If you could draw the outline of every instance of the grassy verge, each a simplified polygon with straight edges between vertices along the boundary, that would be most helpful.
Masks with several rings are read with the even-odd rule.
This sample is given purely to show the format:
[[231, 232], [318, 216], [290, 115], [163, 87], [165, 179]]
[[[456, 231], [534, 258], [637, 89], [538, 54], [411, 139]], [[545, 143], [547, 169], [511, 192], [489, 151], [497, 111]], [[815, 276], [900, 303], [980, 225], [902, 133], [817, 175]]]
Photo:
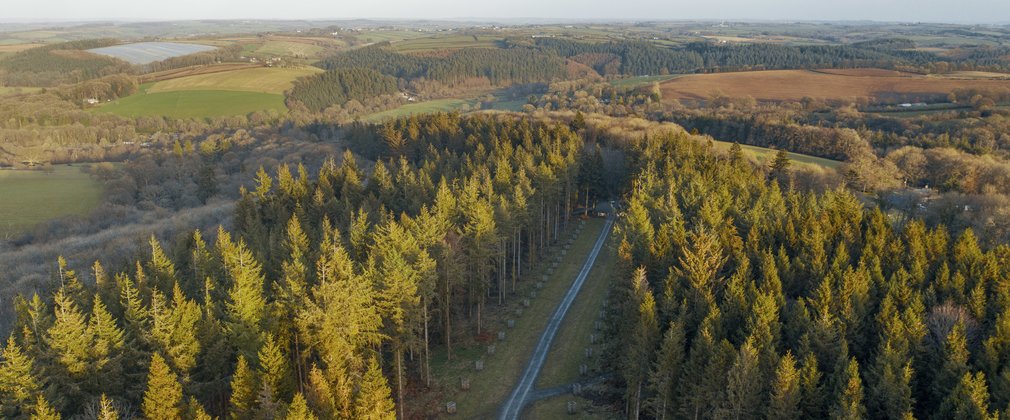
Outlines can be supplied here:
[[[432, 367], [435, 381], [444, 389], [443, 400], [439, 402], [442, 411], [446, 401], [457, 402], [458, 418], [494, 418], [497, 414], [501, 404], [515, 386], [525, 367], [551, 315], [575, 278], [595, 242], [603, 224], [603, 220], [590, 220], [541, 290], [537, 290], [537, 297], [530, 300], [530, 306], [526, 309], [520, 304], [534, 289], [534, 284], [546, 274], [555, 255], [560, 255], [561, 247], [557, 246], [551, 250], [539, 269], [517, 288], [517, 295], [511, 298], [511, 303], [500, 307], [489, 306], [484, 324], [491, 337], [491, 343], [475, 343], [454, 348], [454, 360], [446, 361], [444, 352], [433, 354]], [[471, 387], [467, 392], [460, 389], [461, 378], [469, 378]], [[481, 372], [475, 371], [475, 361], [479, 359], [484, 359], [485, 367]], [[505, 341], [497, 341], [497, 331], [506, 331]], [[494, 354], [487, 354], [487, 344], [494, 344], [497, 348]], [[507, 329], [506, 322], [510, 319], [515, 319], [515, 328]], [[523, 314], [517, 316], [517, 308], [523, 308]], [[563, 239], [572, 233], [563, 233]]]
[[[565, 318], [553, 343], [536, 385], [538, 389], [546, 388], [573, 383], [585, 378], [580, 376], [579, 365], [589, 364], [590, 376], [598, 375], [599, 353], [602, 349], [598, 341], [596, 345], [590, 345], [590, 334], [602, 335], [594, 331], [595, 321], [600, 320], [599, 311], [615, 274], [616, 251], [615, 236], [611, 236], [600, 253], [593, 268]], [[586, 347], [592, 347], [594, 352], [593, 357], [586, 359], [584, 352]]]
[[51, 219], [71, 215], [86, 215], [99, 203], [102, 192], [102, 184], [78, 168], [60, 165], [53, 167], [53, 171], [0, 170], [0, 233], [13, 233]]
[[[571, 395], [564, 395], [535, 402], [528, 407], [524, 414], [523, 418], [529, 420], [572, 418], [583, 419], [616, 419], [621, 417], [606, 407], [602, 407], [593, 405], [592, 401], [584, 398]], [[575, 401], [577, 405], [576, 416], [567, 414], [567, 405], [568, 401]]]

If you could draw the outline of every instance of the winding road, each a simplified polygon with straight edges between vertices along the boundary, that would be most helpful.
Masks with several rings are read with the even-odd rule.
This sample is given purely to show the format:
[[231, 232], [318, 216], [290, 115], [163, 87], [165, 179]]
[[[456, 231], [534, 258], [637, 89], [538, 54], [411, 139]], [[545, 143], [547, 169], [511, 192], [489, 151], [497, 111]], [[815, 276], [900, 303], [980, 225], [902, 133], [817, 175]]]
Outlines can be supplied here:
[[527, 365], [519, 382], [501, 408], [499, 419], [504, 420], [511, 420], [518, 419], [529, 398], [537, 378], [542, 368], [553, 341], [566, 314], [589, 274], [609, 234], [614, 223], [614, 215], [610, 213], [596, 242], [575, 280], [554, 312], [540, 338], [531, 359]]

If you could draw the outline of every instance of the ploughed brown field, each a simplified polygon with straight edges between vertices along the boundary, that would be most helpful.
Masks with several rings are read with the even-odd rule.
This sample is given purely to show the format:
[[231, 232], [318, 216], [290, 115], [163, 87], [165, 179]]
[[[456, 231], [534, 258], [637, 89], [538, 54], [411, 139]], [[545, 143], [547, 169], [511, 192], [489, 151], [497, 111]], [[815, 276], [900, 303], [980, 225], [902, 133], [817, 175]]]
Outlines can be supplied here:
[[945, 95], [958, 88], [976, 88], [996, 90], [1010, 90], [1010, 80], [960, 79], [936, 77], [879, 69], [863, 69], [813, 70], [778, 70], [687, 75], [664, 82], [662, 88], [664, 98], [675, 99], [708, 100], [717, 94], [733, 97], [750, 96], [759, 100], [782, 101], [797, 100], [807, 97], [823, 99], [842, 99], [862, 97], [878, 97], [892, 95]]

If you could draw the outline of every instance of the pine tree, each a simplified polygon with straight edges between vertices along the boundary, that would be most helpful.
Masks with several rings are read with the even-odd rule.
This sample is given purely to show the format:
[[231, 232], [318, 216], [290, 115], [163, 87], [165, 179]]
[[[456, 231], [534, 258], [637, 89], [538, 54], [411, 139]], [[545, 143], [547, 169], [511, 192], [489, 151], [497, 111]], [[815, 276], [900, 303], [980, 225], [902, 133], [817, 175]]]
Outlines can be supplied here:
[[285, 420], [316, 420], [317, 418], [309, 408], [305, 398], [301, 393], [296, 393], [290, 405], [289, 405]]
[[258, 358], [260, 367], [260, 378], [263, 385], [270, 388], [273, 396], [278, 399], [284, 398], [290, 390], [290, 371], [287, 357], [283, 353], [279, 345], [274, 339], [273, 335], [268, 333], [264, 339], [264, 343], [258, 354]]
[[34, 407], [34, 411], [30, 418], [33, 420], [61, 420], [61, 415], [54, 408], [53, 409], [42, 395], [38, 395]]
[[627, 386], [626, 399], [629, 405], [629, 411], [633, 417], [637, 418], [641, 410], [643, 390], [652, 361], [659, 335], [659, 328], [654, 297], [648, 286], [644, 268], [639, 268], [635, 273], [632, 280], [635, 299], [638, 306], [637, 314], [635, 315], [626, 353], [628, 358], [624, 371], [624, 375]]
[[985, 420], [990, 418], [989, 408], [989, 396], [985, 376], [981, 371], [974, 374], [969, 373], [964, 374], [957, 385], [946, 398], [940, 408], [937, 418], [949, 418], [979, 420]]
[[84, 375], [90, 366], [93, 338], [87, 328], [87, 321], [70, 298], [61, 290], [54, 296], [55, 312], [55, 321], [49, 332], [51, 348], [56, 352], [59, 361], [72, 377], [80, 377]]
[[384, 376], [375, 358], [371, 358], [366, 371], [360, 382], [360, 387], [355, 398], [354, 407], [355, 418], [366, 420], [387, 420], [396, 418], [396, 409], [390, 396], [391, 392]]
[[214, 420], [206, 411], [200, 402], [196, 398], [191, 396], [188, 401], [186, 409], [186, 414], [185, 418], [193, 420]]
[[182, 418], [182, 403], [183, 399], [182, 388], [176, 376], [159, 353], [153, 353], [151, 360], [147, 383], [147, 388], [144, 394], [142, 409], [145, 416], [150, 419], [164, 419], [169, 420]]
[[237, 244], [231, 240], [230, 234], [221, 229], [219, 229], [217, 247], [222, 257], [224, 267], [230, 278], [232, 286], [228, 293], [227, 312], [227, 319], [228, 332], [232, 343], [237, 347], [240, 354], [250, 359], [254, 359], [260, 346], [261, 332], [266, 313], [266, 300], [264, 296], [265, 281], [261, 266], [242, 239]]
[[113, 405], [112, 401], [103, 393], [100, 399], [99, 411], [98, 415], [97, 420], [119, 420], [119, 415], [117, 411]]
[[33, 375], [33, 362], [31, 356], [24, 352], [11, 335], [5, 347], [0, 355], [0, 417], [9, 418], [21, 418], [31, 412], [35, 401], [35, 396], [40, 394], [39, 383]]
[[858, 362], [852, 357], [844, 371], [840, 372], [841, 378], [839, 382], [841, 386], [837, 401], [830, 414], [830, 419], [841, 420], [856, 420], [866, 418], [866, 412], [863, 402], [863, 394], [862, 383], [859, 374]]
[[789, 351], [780, 360], [771, 387], [771, 398], [767, 418], [773, 420], [777, 419], [786, 420], [800, 418], [801, 384], [801, 373], [797, 370], [795, 360]]
[[758, 368], [758, 351], [754, 347], [753, 341], [749, 339], [742, 344], [735, 361], [727, 374], [726, 399], [717, 413], [717, 418], [748, 419], [758, 417], [762, 403], [761, 386], [758, 385], [762, 379]]
[[662, 420], [669, 416], [672, 417], [680, 403], [677, 399], [677, 385], [681, 378], [684, 369], [686, 345], [683, 326], [678, 322], [671, 322], [664, 336], [657, 359], [649, 378], [649, 388], [655, 396], [648, 403], [653, 417]]
[[787, 151], [783, 149], [779, 149], [776, 153], [773, 160], [770, 165], [770, 175], [774, 178], [781, 179], [787, 172], [791, 163], [789, 159], [789, 156]]
[[230, 413], [232, 418], [237, 419], [242, 419], [249, 418], [254, 412], [258, 387], [254, 372], [249, 366], [244, 356], [239, 355], [235, 370], [231, 382]]

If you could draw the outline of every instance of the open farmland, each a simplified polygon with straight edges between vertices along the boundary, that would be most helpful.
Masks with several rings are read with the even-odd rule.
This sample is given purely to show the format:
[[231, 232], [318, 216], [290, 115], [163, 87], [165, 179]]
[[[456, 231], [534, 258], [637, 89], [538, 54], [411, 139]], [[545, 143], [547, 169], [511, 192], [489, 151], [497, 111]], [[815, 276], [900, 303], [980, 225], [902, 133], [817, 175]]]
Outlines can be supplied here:
[[965, 80], [945, 79], [900, 73], [877, 69], [854, 69], [828, 71], [784, 70], [702, 74], [679, 77], [663, 83], [662, 87], [664, 98], [673, 99], [706, 100], [717, 94], [733, 97], [751, 96], [759, 100], [778, 101], [799, 100], [805, 97], [828, 99], [842, 99], [859, 97], [878, 98], [896, 94], [925, 96], [944, 95], [958, 88], [972, 88], [1002, 90], [1010, 89], [1010, 81], [996, 80]]
[[293, 83], [297, 78], [314, 74], [323, 70], [312, 67], [278, 68], [261, 67], [195, 75], [171, 79], [158, 82], [146, 90], [151, 93], [182, 91], [210, 90], [223, 91], [242, 91], [280, 94], [292, 87]]
[[142, 42], [92, 49], [87, 51], [94, 53], [118, 58], [133, 64], [141, 65], [164, 60], [169, 58], [213, 50], [215, 47], [197, 44], [170, 43], [168, 42]]
[[497, 48], [502, 37], [481, 35], [451, 35], [426, 38], [420, 38], [401, 41], [392, 43], [394, 50], [401, 52], [416, 52], [437, 51], [452, 50], [466, 48]]
[[101, 183], [82, 171], [79, 167], [55, 166], [52, 171], [0, 170], [0, 234], [16, 232], [47, 220], [70, 215], [84, 215], [91, 211], [98, 203], [102, 193]]
[[267, 111], [286, 112], [283, 95], [257, 92], [209, 90], [192, 90], [154, 93], [141, 93], [117, 100], [95, 109], [99, 112], [107, 112], [127, 117], [148, 116], [165, 116], [177, 118], [198, 118], [243, 115], [258, 111]]
[[214, 73], [228, 72], [238, 70], [252, 68], [258, 68], [262, 65], [250, 63], [221, 63], [223, 64], [203, 65], [199, 65], [167, 70], [158, 72], [148, 73], [140, 76], [140, 82], [143, 83], [155, 82], [183, 77]]

